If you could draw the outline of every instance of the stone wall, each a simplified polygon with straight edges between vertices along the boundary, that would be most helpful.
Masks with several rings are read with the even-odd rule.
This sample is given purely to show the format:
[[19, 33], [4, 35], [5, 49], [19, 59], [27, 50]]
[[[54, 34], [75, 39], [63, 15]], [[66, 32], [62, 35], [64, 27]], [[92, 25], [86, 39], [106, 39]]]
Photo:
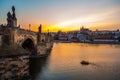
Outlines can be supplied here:
[[53, 46], [53, 42], [48, 42], [47, 44], [46, 42], [46, 47], [49, 51], [50, 48], [51, 50]]
[[0, 56], [0, 80], [24, 80], [22, 79], [29, 80], [26, 78], [29, 78], [29, 55], [25, 54], [19, 54], [21, 55], [16, 55], [4, 56]]
[[41, 56], [42, 55], [46, 55], [51, 51], [53, 44], [53, 42], [49, 42], [47, 43], [42, 43], [38, 45], [37, 46], [37, 54]]
[[37, 54], [40, 55], [45, 55], [46, 53], [46, 43], [42, 43], [38, 45], [37, 46]]

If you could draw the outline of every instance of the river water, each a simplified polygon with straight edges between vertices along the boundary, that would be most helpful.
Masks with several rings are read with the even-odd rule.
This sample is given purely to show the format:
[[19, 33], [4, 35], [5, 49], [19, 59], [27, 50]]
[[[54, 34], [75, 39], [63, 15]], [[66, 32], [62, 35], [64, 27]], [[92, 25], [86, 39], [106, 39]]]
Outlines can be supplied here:
[[[93, 44], [75, 43], [54, 43], [53, 49], [52, 50], [49, 56], [45, 58], [41, 58], [33, 59], [31, 62], [32, 65], [30, 67], [30, 74], [32, 75], [33, 79], [34, 80], [120, 80], [120, 45], [104, 44]], [[92, 64], [88, 65], [82, 65], [79, 63], [83, 60], [85, 60], [90, 62]]]

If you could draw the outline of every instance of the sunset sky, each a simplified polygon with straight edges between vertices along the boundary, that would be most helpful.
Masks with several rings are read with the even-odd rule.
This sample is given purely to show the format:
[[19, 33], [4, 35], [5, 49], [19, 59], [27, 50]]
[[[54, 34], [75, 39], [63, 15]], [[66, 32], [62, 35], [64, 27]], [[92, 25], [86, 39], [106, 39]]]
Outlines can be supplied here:
[[103, 30], [107, 29], [111, 30], [120, 29], [120, 0], [0, 0], [0, 24], [5, 24], [6, 22], [6, 15], [8, 11], [11, 11], [11, 7], [13, 4], [16, 8], [16, 14], [18, 21], [18, 26], [19, 24], [23, 27], [22, 28], [28, 29], [29, 24], [31, 24], [31, 29], [35, 31], [37, 31], [38, 26], [41, 24], [43, 25], [43, 31], [47, 31], [48, 29], [51, 31], [56, 31], [60, 30], [64, 31], [75, 30], [80, 30], [78, 29], [82, 26], [84, 26], [93, 30], [98, 29]]

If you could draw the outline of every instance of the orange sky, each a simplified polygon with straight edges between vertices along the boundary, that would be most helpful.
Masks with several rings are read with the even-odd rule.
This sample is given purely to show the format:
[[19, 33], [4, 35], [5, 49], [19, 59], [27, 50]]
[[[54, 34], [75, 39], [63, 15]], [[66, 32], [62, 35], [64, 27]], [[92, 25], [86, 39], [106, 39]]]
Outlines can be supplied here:
[[84, 26], [93, 30], [100, 29], [106, 29], [113, 30], [120, 29], [120, 15], [119, 17], [120, 11], [120, 0], [81, 0], [29, 0], [29, 2], [26, 0], [1, 0], [0, 4], [0, 8], [1, 12], [0, 15], [0, 24], [5, 24], [6, 22], [6, 13], [11, 10], [11, 6], [14, 5], [15, 5], [16, 9], [16, 14], [18, 22], [18, 26], [20, 23], [21, 27], [21, 28], [28, 29], [30, 23], [31, 25], [31, 30], [36, 31], [39, 25], [42, 24], [43, 28], [42, 27], [43, 32], [47, 32], [48, 30], [52, 32], [57, 32], [58, 30], [67, 31], [75, 30], [79, 30], [81, 26]]

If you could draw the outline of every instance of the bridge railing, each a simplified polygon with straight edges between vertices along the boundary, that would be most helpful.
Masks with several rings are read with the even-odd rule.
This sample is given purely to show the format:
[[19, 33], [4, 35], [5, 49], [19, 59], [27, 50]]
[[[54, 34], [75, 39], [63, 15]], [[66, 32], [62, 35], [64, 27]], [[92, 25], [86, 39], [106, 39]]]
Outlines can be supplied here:
[[18, 32], [20, 34], [25, 34], [36, 35], [38, 33], [36, 32], [23, 29], [19, 29]]

